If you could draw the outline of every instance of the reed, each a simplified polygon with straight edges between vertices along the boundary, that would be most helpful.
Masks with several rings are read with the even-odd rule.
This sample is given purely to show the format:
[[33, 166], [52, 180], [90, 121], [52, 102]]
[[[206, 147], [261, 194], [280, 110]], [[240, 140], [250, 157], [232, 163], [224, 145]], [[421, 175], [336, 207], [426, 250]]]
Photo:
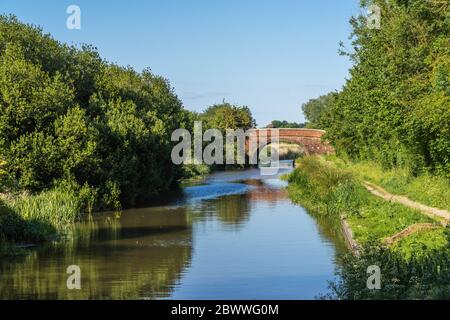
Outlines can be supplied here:
[[[0, 237], [3, 248], [8, 248], [12, 244], [24, 243], [33, 244], [42, 242], [51, 239], [68, 232], [82, 211], [82, 202], [71, 189], [57, 188], [34, 195], [23, 195], [17, 196], [12, 199], [0, 201]], [[0, 250], [1, 251], [6, 252], [6, 250]]]
[[26, 196], [22, 196], [14, 200], [11, 204], [12, 209], [20, 215], [24, 219], [30, 221], [39, 221], [48, 223], [59, 230], [64, 230], [70, 227], [80, 214], [81, 206], [80, 200], [75, 195], [73, 192], [60, 188], [46, 191], [36, 195]]

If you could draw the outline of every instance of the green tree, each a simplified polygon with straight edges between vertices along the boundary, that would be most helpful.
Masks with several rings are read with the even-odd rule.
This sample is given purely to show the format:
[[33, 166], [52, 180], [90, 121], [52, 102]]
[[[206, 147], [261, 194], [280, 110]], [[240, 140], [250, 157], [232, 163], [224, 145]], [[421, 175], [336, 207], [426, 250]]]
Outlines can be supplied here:
[[133, 206], [165, 191], [177, 182], [183, 171], [172, 163], [170, 157], [172, 147], [171, 134], [176, 128], [192, 126], [193, 116], [185, 110], [167, 80], [153, 74], [147, 69], [140, 73], [130, 68], [125, 68], [103, 61], [95, 49], [89, 46], [77, 47], [64, 45], [42, 33], [42, 29], [20, 23], [15, 17], [0, 16], [0, 152], [9, 165], [4, 169], [17, 183], [19, 189], [37, 192], [63, 184], [68, 185], [80, 192], [97, 194], [97, 207], [108, 208], [122, 206]]
[[311, 99], [307, 102], [302, 105], [302, 109], [303, 113], [308, 121], [307, 126], [309, 128], [321, 128], [325, 125], [327, 116], [327, 112], [332, 104], [334, 97], [335, 93], [328, 93], [330, 94], [323, 95], [315, 99]]
[[353, 29], [351, 50], [342, 50], [352, 61], [354, 65], [350, 71], [351, 76], [327, 112], [325, 127], [327, 134], [339, 153], [346, 153], [353, 159], [375, 159], [387, 166], [406, 166], [416, 172], [426, 169], [450, 177], [450, 70], [449, 66], [450, 38], [449, 1], [413, 0], [405, 1], [401, 0], [385, 1], [361, 1], [362, 7], [374, 3], [380, 7], [382, 16], [381, 29], [369, 29], [366, 23], [366, 17], [362, 16], [350, 19]]
[[245, 130], [256, 127], [256, 123], [249, 108], [246, 106], [237, 106], [224, 102], [224, 103], [211, 106], [206, 109], [199, 117], [205, 124], [205, 128], [213, 128], [221, 130], [225, 132], [226, 129], [241, 129]]

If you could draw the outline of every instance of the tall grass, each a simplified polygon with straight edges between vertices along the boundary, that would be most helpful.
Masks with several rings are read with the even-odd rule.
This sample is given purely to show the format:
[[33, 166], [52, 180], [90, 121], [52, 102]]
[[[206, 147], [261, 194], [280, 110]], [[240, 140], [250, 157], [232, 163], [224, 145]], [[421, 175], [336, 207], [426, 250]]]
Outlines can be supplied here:
[[81, 210], [81, 203], [79, 199], [71, 190], [60, 188], [58, 189], [54, 189], [35, 195], [19, 197], [10, 204], [12, 209], [20, 214], [20, 216], [29, 221], [39, 221], [48, 223], [59, 230], [65, 230], [70, 227], [79, 215]]
[[9, 200], [0, 201], [0, 241], [3, 248], [15, 243], [40, 243], [61, 234], [68, 232], [71, 227], [82, 211], [82, 201], [76, 194], [69, 189], [61, 188], [51, 190], [35, 195], [22, 195]]
[[301, 204], [317, 214], [324, 215], [334, 218], [338, 218], [342, 215], [351, 214], [360, 204], [361, 194], [361, 189], [354, 180], [352, 174], [348, 171], [337, 168], [333, 163], [326, 161], [321, 157], [315, 156], [306, 156], [297, 161], [296, 168], [288, 177], [289, 187], [289, 195], [293, 201]]
[[450, 180], [444, 177], [432, 175], [427, 172], [422, 173], [418, 175], [413, 175], [409, 169], [405, 168], [386, 169], [376, 162], [369, 161], [355, 163], [349, 162], [341, 162], [341, 165], [360, 178], [379, 185], [392, 193], [406, 196], [413, 200], [417, 201], [429, 206], [450, 210]]

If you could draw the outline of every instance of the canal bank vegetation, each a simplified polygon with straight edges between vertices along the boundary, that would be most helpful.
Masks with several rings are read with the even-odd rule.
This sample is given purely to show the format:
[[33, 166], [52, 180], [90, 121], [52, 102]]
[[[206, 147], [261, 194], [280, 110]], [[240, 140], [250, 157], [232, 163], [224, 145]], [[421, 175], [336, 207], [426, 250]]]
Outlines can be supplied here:
[[[398, 203], [388, 202], [369, 193], [364, 187], [361, 180], [350, 170], [339, 166], [334, 162], [318, 156], [308, 156], [297, 161], [296, 168], [289, 176], [289, 191], [292, 199], [317, 214], [324, 215], [337, 220], [345, 217], [356, 241], [362, 245], [373, 243], [383, 244], [391, 237], [414, 225], [432, 225], [432, 228], [424, 228], [396, 241], [390, 246], [394, 250], [400, 252], [408, 259], [412, 255], [425, 255], [428, 251], [448, 246], [448, 239], [439, 220], [435, 220], [414, 209], [409, 208]], [[417, 243], [417, 247], [405, 239], [412, 235]]]
[[[341, 90], [312, 100], [303, 106], [303, 111], [311, 126], [326, 130], [325, 137], [334, 147], [338, 155], [356, 162], [371, 161], [378, 163], [384, 169], [406, 168], [413, 175], [421, 175], [426, 172], [450, 180], [450, 26], [448, 18], [449, 1], [399, 0], [388, 1], [380, 0], [362, 0], [361, 5], [364, 12], [372, 3], [380, 8], [381, 16], [380, 28], [369, 28], [366, 15], [354, 17], [350, 20], [352, 30], [350, 47], [341, 46], [341, 54], [349, 58], [353, 65], [349, 72], [350, 76]], [[420, 199], [424, 202], [442, 204], [440, 200], [433, 199], [430, 190]]]
[[34, 195], [28, 194], [15, 195], [7, 199], [0, 199], [0, 255], [12, 255], [24, 252], [16, 247], [17, 244], [28, 246], [42, 243], [68, 233], [73, 223], [83, 211], [81, 198], [76, 196], [73, 191], [65, 188], [59, 187], [58, 188], [42, 192]]
[[406, 196], [412, 200], [422, 203], [429, 206], [443, 209], [450, 210], [450, 180], [444, 177], [431, 174], [426, 171], [419, 173], [413, 173], [409, 168], [405, 167], [386, 168], [377, 162], [368, 160], [357, 162], [340, 160], [337, 164], [350, 170], [354, 174], [358, 176], [361, 180], [373, 183], [382, 187], [393, 194]]
[[[379, 6], [381, 14], [379, 28], [370, 28], [366, 14], [351, 18], [351, 45], [348, 49], [341, 44], [341, 54], [349, 58], [353, 65], [349, 72], [350, 76], [341, 90], [311, 100], [301, 107], [309, 122], [307, 126], [326, 130], [325, 138], [334, 146], [338, 158], [305, 157], [298, 162], [299, 167], [289, 177], [289, 191], [292, 198], [311, 210], [313, 214], [332, 217], [337, 220], [345, 218], [353, 237], [360, 245], [359, 255], [349, 255], [343, 259], [340, 282], [334, 284], [334, 297], [347, 299], [384, 298], [413, 299], [418, 298], [450, 298], [450, 235], [448, 223], [419, 211], [420, 205], [408, 206], [378, 197], [367, 190], [363, 184], [367, 182], [382, 188], [393, 194], [441, 210], [450, 210], [450, 46], [449, 1], [361, 0], [361, 7], [365, 10], [371, 5]], [[367, 290], [367, 268], [370, 264], [381, 267], [383, 290]]]
[[191, 131], [196, 120], [205, 121], [205, 128], [234, 129], [241, 128], [245, 130], [256, 125], [248, 107], [232, 105], [226, 102], [209, 107], [202, 115], [187, 111], [167, 80], [154, 74], [148, 69], [138, 72], [129, 67], [122, 67], [102, 59], [96, 49], [90, 45], [73, 46], [58, 42], [38, 27], [21, 23], [15, 16], [0, 16], [0, 238], [4, 248], [20, 243], [36, 243], [67, 233], [68, 227], [84, 213], [145, 205], [171, 189], [176, 188], [181, 180], [205, 175], [214, 168], [206, 165], [178, 166], [171, 161], [171, 151], [176, 142], [170, 140], [174, 129], [184, 128]]
[[185, 109], [167, 80], [155, 75], [148, 69], [138, 72], [129, 67], [123, 67], [104, 61], [93, 47], [84, 45], [80, 47], [70, 46], [57, 41], [37, 27], [24, 24], [12, 16], [0, 16], [0, 194], [1, 208], [0, 238], [3, 243], [36, 243], [64, 232], [82, 213], [97, 210], [116, 210], [145, 203], [175, 186], [185, 173], [182, 168], [173, 164], [170, 157], [172, 148], [171, 133], [178, 128], [189, 128], [193, 116]]
[[[343, 267], [340, 272], [342, 282], [334, 284], [333, 290], [338, 298], [393, 298], [450, 297], [450, 233], [448, 227], [442, 226], [439, 220], [430, 218], [419, 211], [406, 207], [401, 204], [389, 202], [370, 194], [364, 187], [360, 178], [349, 165], [343, 166], [342, 161], [335, 158], [328, 159], [320, 156], [306, 156], [297, 161], [296, 168], [287, 178], [289, 182], [288, 190], [291, 199], [305, 207], [314, 215], [331, 219], [337, 225], [341, 226], [341, 219], [345, 219], [359, 247], [358, 255], [352, 254], [343, 258]], [[384, 289], [375, 294], [366, 288], [367, 275], [366, 270], [369, 265], [379, 265], [382, 269]]]
[[97, 209], [112, 209], [119, 204], [124, 207], [134, 206], [169, 189], [181, 175], [180, 168], [171, 163], [170, 155], [173, 144], [170, 139], [173, 130], [188, 125], [188, 116], [167, 80], [154, 75], [148, 70], [139, 73], [130, 68], [124, 68], [102, 60], [94, 48], [86, 46], [80, 48], [65, 45], [44, 34], [39, 28], [23, 24], [13, 17], [0, 16], [0, 156], [6, 163], [3, 168], [12, 182], [13, 191], [26, 191], [33, 194], [52, 189], [61, 184], [70, 185], [75, 192], [87, 186], [96, 198], [95, 204]]
[[[399, 254], [384, 247], [374, 246], [366, 246], [359, 256], [348, 254], [341, 257], [341, 267], [338, 271], [339, 280], [330, 283], [331, 294], [321, 297], [327, 299], [343, 299], [350, 300], [373, 299], [384, 299], [389, 300], [396, 299], [403, 300], [418, 299], [422, 300], [435, 299], [450, 299], [450, 256], [447, 250], [436, 250], [430, 253], [425, 257], [416, 257], [406, 260]], [[367, 286], [367, 280], [370, 275], [367, 271], [369, 266], [379, 266], [381, 273], [381, 290], [370, 290]]]
[[[194, 121], [200, 122], [201, 134], [201, 138], [203, 145], [202, 151], [207, 148], [211, 140], [215, 142], [216, 137], [204, 140], [206, 131], [212, 129], [219, 130], [223, 137], [226, 137], [227, 130], [233, 130], [242, 129], [244, 132], [251, 128], [255, 128], [256, 123], [248, 106], [241, 106], [228, 103], [224, 100], [222, 103], [213, 105], [208, 107], [201, 113], [189, 112], [189, 128], [194, 127]], [[202, 178], [213, 171], [218, 170], [242, 168], [247, 164], [224, 164], [216, 163], [210, 164], [202, 163], [200, 164], [192, 163], [190, 164], [184, 164], [181, 168], [183, 181], [198, 180]], [[226, 159], [226, 150], [229, 146], [225, 144], [223, 149], [214, 151], [214, 156], [216, 152], [223, 152], [221, 160]], [[231, 147], [234, 147], [236, 160], [238, 156], [238, 145], [234, 142]], [[194, 148], [191, 148], [191, 159], [195, 160]], [[195, 140], [195, 132], [193, 138]], [[191, 141], [192, 144], [192, 136]]]

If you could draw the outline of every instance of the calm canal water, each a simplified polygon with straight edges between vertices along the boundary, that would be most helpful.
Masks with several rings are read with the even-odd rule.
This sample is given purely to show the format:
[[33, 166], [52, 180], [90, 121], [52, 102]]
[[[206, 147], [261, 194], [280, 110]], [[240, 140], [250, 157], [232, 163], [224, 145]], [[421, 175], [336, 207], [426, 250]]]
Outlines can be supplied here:
[[[162, 206], [139, 209], [126, 210], [120, 214], [104, 213], [77, 225], [70, 240], [56, 242], [33, 250], [25, 257], [0, 260], [0, 299], [216, 299], [313, 299], [327, 292], [327, 281], [334, 279], [337, 252], [344, 249], [345, 245], [333, 226], [325, 221], [319, 222], [308, 214], [302, 207], [292, 204], [285, 191], [285, 183], [276, 176], [261, 176], [258, 168], [249, 170], [220, 172], [211, 175], [200, 184], [184, 187], [182, 195], [172, 199]], [[66, 268], [71, 265], [78, 265], [81, 270], [81, 290], [68, 290]], [[278, 174], [283, 174], [292, 169], [281, 169]]]

